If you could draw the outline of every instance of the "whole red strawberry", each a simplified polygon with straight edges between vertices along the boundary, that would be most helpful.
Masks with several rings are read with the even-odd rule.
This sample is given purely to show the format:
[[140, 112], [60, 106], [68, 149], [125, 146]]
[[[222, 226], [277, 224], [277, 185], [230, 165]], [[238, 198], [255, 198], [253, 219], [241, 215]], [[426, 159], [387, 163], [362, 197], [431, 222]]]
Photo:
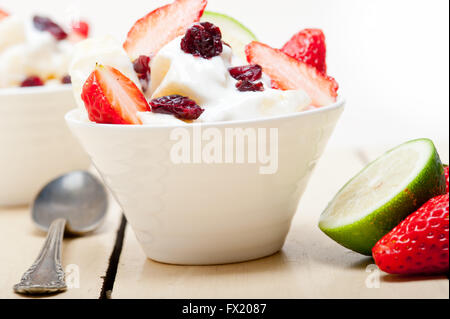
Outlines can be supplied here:
[[445, 166], [444, 170], [446, 182], [446, 192], [449, 193], [449, 167], [447, 166]]
[[379, 241], [373, 248], [372, 253], [376, 263], [380, 269], [388, 273], [395, 274], [440, 274], [448, 272], [449, 268], [449, 194], [434, 197], [423, 205], [419, 210], [412, 214]]
[[298, 60], [314, 67], [322, 74], [326, 74], [327, 70], [326, 63], [326, 45], [324, 33], [319, 29], [304, 29], [296, 34], [283, 46], [282, 51], [288, 55]]

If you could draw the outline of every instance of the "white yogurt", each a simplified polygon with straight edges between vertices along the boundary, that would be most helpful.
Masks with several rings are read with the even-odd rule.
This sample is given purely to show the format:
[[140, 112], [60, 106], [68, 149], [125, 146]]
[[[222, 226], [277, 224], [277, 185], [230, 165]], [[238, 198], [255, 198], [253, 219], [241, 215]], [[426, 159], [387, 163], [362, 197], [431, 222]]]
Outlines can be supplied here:
[[157, 113], [149, 112], [138, 112], [138, 116], [144, 125], [145, 124], [158, 126], [173, 125], [186, 125], [188, 124], [183, 121], [178, 119], [172, 115], [168, 114]]
[[[261, 80], [264, 86], [264, 91], [258, 92], [240, 92], [236, 87], [237, 82], [229, 73], [229, 67], [245, 65], [232, 52], [231, 48], [225, 45], [221, 54], [210, 59], [206, 59], [182, 52], [180, 45], [182, 37], [178, 37], [162, 48], [151, 60], [151, 77], [150, 88], [145, 94], [148, 100], [169, 95], [180, 95], [188, 97], [196, 102], [205, 111], [195, 122], [211, 122], [255, 119], [293, 113], [306, 110], [311, 105], [311, 98], [302, 90], [281, 91], [272, 89], [270, 81], [265, 74]], [[89, 75], [95, 69], [95, 63], [100, 63], [114, 67], [131, 79], [137, 86], [141, 87], [131, 61], [121, 46], [113, 38], [108, 37], [101, 39], [92, 39], [84, 41], [77, 45], [70, 70], [75, 96], [80, 107], [84, 109], [84, 105], [80, 97], [83, 85]], [[186, 123], [171, 115], [148, 112], [139, 112], [138, 116], [144, 124], [153, 125], [169, 125], [176, 124], [185, 125]]]
[[151, 84], [150, 95], [152, 99], [163, 96], [176, 94], [189, 97], [195, 101], [205, 110], [197, 121], [204, 122], [243, 120], [274, 116], [302, 111], [311, 104], [311, 100], [303, 90], [285, 91], [271, 89], [270, 82], [267, 77], [263, 77], [264, 91], [260, 92], [241, 92], [237, 90], [236, 85], [237, 81], [230, 75], [228, 69], [233, 66], [239, 66], [239, 60], [235, 59], [231, 49], [227, 46], [223, 46], [223, 52], [218, 56], [208, 59], [193, 56], [182, 51], [180, 46], [181, 36], [162, 48], [151, 61]]

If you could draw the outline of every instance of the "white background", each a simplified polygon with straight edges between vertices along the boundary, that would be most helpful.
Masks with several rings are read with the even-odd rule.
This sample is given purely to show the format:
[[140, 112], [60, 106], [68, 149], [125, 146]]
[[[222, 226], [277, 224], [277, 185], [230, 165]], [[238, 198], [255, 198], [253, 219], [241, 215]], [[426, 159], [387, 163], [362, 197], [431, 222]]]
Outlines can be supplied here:
[[[317, 27], [323, 29], [327, 37], [329, 73], [340, 83], [341, 93], [347, 100], [347, 107], [332, 140], [333, 145], [352, 145], [388, 143], [393, 145], [416, 137], [427, 137], [441, 141], [448, 141], [449, 118], [449, 0], [379, 0], [375, 1], [357, 0], [209, 0], [208, 9], [229, 14], [242, 21], [263, 41], [278, 48], [297, 31], [306, 27]], [[134, 21], [158, 6], [171, 1], [153, 0], [129, 0], [123, 1], [99, 0], [0, 0], [0, 6], [11, 12], [29, 12], [49, 14], [61, 21], [79, 13], [92, 23], [94, 34], [112, 34], [122, 40]]]

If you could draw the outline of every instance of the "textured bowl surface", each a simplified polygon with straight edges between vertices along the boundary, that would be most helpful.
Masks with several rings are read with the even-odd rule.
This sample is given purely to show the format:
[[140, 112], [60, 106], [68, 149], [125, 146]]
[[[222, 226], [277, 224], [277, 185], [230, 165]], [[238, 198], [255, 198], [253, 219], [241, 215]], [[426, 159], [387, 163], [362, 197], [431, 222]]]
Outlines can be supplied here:
[[[320, 157], [343, 109], [345, 101], [341, 100], [331, 106], [311, 111], [267, 119], [190, 125], [185, 128], [192, 140], [192, 158], [195, 151], [195, 134], [203, 134], [207, 129], [225, 137], [227, 129], [249, 129], [254, 132], [276, 129], [278, 133], [277, 170], [272, 174], [261, 174], [260, 167], [264, 166], [260, 162], [230, 163], [192, 163], [178, 164], [174, 162], [172, 152], [178, 140], [171, 139], [178, 128], [173, 127], [101, 125], [80, 120], [81, 113], [78, 109], [67, 113], [66, 119], [70, 127], [92, 159], [94, 164], [122, 207], [143, 249], [149, 258], [162, 262], [176, 264], [219, 264], [237, 262], [259, 258], [275, 253], [282, 248], [300, 198], [304, 191], [312, 171]], [[244, 143], [245, 150], [256, 146], [246, 139]]]
[[90, 162], [87, 155], [70, 132], [64, 120], [64, 114], [76, 107], [72, 91], [70, 86], [0, 89], [0, 189], [0, 206], [20, 205], [30, 203], [35, 195], [45, 183], [59, 175], [72, 170], [88, 168]]

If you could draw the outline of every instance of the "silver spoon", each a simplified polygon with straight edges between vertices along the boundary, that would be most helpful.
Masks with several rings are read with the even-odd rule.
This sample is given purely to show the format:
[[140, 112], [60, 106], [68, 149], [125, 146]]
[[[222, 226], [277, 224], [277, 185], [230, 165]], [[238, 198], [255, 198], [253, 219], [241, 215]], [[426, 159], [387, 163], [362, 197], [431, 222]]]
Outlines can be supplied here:
[[90, 173], [83, 171], [74, 171], [58, 178], [46, 185], [37, 196], [32, 207], [32, 220], [37, 227], [48, 232], [45, 243], [38, 257], [34, 263], [24, 274], [20, 282], [13, 287], [15, 293], [28, 294], [42, 294], [62, 292], [66, 290], [65, 275], [61, 263], [61, 248], [64, 231], [74, 235], [82, 235], [96, 229], [103, 222], [108, 206], [107, 194], [102, 183]]

